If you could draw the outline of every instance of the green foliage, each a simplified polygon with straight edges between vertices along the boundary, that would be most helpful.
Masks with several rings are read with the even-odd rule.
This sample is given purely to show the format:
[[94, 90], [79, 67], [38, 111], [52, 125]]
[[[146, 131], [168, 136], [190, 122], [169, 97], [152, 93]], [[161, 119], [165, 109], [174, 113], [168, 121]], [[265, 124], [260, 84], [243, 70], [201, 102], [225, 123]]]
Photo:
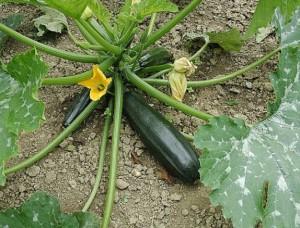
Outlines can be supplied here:
[[0, 0], [0, 4], [3, 3], [9, 3], [24, 4], [32, 4], [36, 5], [40, 4], [44, 4], [44, 1], [42, 0]]
[[83, 12], [89, 4], [90, 0], [58, 0], [60, 1], [54, 0], [45, 0], [46, 3], [50, 6], [60, 11], [66, 15], [75, 18], [80, 18]]
[[103, 4], [101, 1], [97, 0], [90, 0], [89, 7], [93, 12], [99, 21], [107, 26], [109, 26], [111, 17], [111, 13], [108, 10]]
[[38, 31], [37, 35], [39, 36], [43, 36], [47, 30], [53, 32], [58, 33], [62, 33], [63, 29], [68, 27], [68, 24], [67, 19], [64, 15], [64, 14], [54, 9], [47, 7], [41, 7], [41, 9], [44, 13], [45, 14], [35, 19], [34, 20], [34, 24]]
[[[7, 66], [7, 72], [0, 68], [0, 133], [0, 146], [1, 150], [0, 155], [0, 170], [4, 170], [4, 164], [8, 159], [17, 154], [17, 142], [19, 134], [23, 131], [31, 131], [39, 127], [40, 122], [44, 117], [44, 104], [38, 100], [37, 95], [38, 89], [41, 84], [41, 80], [47, 73], [47, 67], [40, 59], [35, 50], [16, 56], [12, 60]], [[0, 185], [4, 184], [5, 180], [2, 171], [0, 174]]]
[[[23, 19], [23, 16], [20, 14], [13, 14], [15, 15], [10, 15], [10, 16], [2, 20], [0, 20], [0, 23], [2, 23], [9, 27], [13, 29], [17, 29], [20, 25]], [[4, 33], [0, 31], [0, 52], [8, 36]]]
[[154, 13], [163, 12], [176, 12], [178, 11], [178, 7], [173, 3], [168, 0], [145, 0], [141, 1], [138, 3], [132, 4], [132, 0], [125, 0], [125, 2], [117, 18], [117, 23], [116, 21], [117, 27], [119, 32], [122, 32], [123, 29], [127, 27], [127, 25], [131, 22], [142, 22], [145, 18], [146, 17]]
[[[300, 227], [300, 192], [296, 191], [300, 172], [300, 121], [299, 117], [300, 107], [300, 50], [289, 47], [282, 50], [280, 58], [279, 69], [272, 77], [272, 82], [277, 98], [275, 104], [271, 105], [271, 112], [269, 117], [251, 128], [246, 126], [243, 121], [222, 116], [211, 119], [208, 125], [201, 127], [196, 134], [194, 144], [204, 152], [200, 159], [202, 167], [200, 171], [202, 183], [212, 188], [211, 200], [214, 205], [222, 205], [225, 218], [231, 218], [235, 227], [254, 227], [260, 220], [264, 227]], [[285, 26], [280, 24], [281, 37], [286, 38], [281, 42], [286, 45], [296, 42], [298, 38], [293, 32], [285, 33], [294, 25], [293, 22]], [[298, 21], [299, 15], [296, 11], [294, 20]]]
[[243, 40], [241, 38], [240, 32], [235, 28], [234, 28], [229, 31], [225, 32], [216, 32], [206, 33], [208, 34], [210, 43], [214, 43], [219, 45], [220, 46], [226, 51], [240, 51], [241, 48], [243, 44]]
[[66, 214], [61, 212], [58, 200], [42, 192], [35, 193], [25, 202], [18, 208], [12, 208], [0, 213], [0, 227], [27, 228], [27, 227], [36, 228], [42, 228], [46, 227], [53, 228], [59, 227], [66, 228], [97, 228], [100, 226], [100, 222], [98, 218], [93, 214], [89, 213], [78, 212], [71, 214]]
[[178, 11], [178, 7], [173, 3], [168, 0], [141, 0], [140, 2], [133, 5], [132, 10], [136, 13], [138, 20], [143, 20], [145, 17], [150, 15], [154, 13], [163, 12], [172, 12], [174, 13]]
[[300, 4], [300, 0], [260, 0], [257, 5], [254, 15], [252, 18], [250, 25], [248, 29], [245, 34], [244, 38], [247, 39], [254, 35], [257, 31], [258, 29], [263, 27], [267, 27], [269, 23], [271, 23], [274, 12], [277, 7], [281, 10], [282, 13], [285, 20], [289, 20], [293, 13]]

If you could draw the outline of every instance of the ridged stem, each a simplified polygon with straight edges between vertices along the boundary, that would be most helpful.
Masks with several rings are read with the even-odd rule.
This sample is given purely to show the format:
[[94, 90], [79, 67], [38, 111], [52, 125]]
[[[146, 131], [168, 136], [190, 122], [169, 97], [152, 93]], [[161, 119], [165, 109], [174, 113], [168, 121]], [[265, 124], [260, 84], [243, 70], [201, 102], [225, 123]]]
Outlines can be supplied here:
[[123, 105], [123, 93], [124, 89], [123, 87], [123, 83], [119, 75], [114, 76], [115, 90], [114, 114], [113, 124], [112, 141], [112, 149], [110, 161], [108, 188], [105, 201], [104, 212], [102, 219], [102, 224], [101, 228], [109, 228], [110, 218], [112, 213], [113, 203], [115, 197], [116, 185], [117, 172], [117, 168], [119, 153], [120, 130], [121, 124], [122, 113]]
[[163, 36], [167, 33], [174, 27], [190, 13], [203, 1], [201, 0], [194, 0], [180, 12], [171, 20], [168, 22], [162, 27], [151, 35], [146, 41], [144, 45], [145, 49], [146, 48], [153, 44]]
[[101, 142], [101, 147], [100, 145], [99, 152], [98, 167], [94, 185], [90, 195], [82, 210], [84, 212], [86, 212], [90, 207], [97, 193], [98, 189], [100, 185], [102, 175], [103, 171], [105, 156], [106, 149], [109, 135], [110, 125], [111, 127], [112, 116], [112, 112], [113, 104], [111, 99], [105, 112], [106, 116], [105, 118], [104, 125]]
[[37, 48], [39, 50], [54, 56], [62, 58], [67, 60], [86, 63], [96, 63], [100, 60], [98, 56], [90, 55], [79, 54], [54, 48], [36, 41], [29, 38], [17, 32], [1, 23], [0, 24], [0, 31], [1, 31], [12, 37], [17, 40], [29, 46]]
[[[199, 81], [188, 81], [187, 86], [193, 88], [201, 88], [210, 86], [223, 83], [234, 78], [243, 74], [251, 70], [265, 62], [265, 61], [269, 59], [281, 50], [280, 48], [277, 48], [264, 56], [260, 59], [244, 67], [239, 70], [229, 74], [225, 75], [219, 75], [212, 79]], [[159, 86], [165, 86], [169, 85], [169, 81], [168, 80], [158, 79], [149, 78], [145, 78], [144, 81], [152, 85]]]
[[178, 101], [167, 95], [156, 89], [147, 83], [142, 79], [140, 78], [127, 67], [126, 66], [125, 71], [126, 75], [129, 81], [138, 88], [142, 90], [148, 94], [149, 95], [159, 100], [164, 103], [177, 109], [189, 115], [194, 116], [203, 120], [207, 121], [214, 116], [211, 115], [197, 110], [192, 107]]

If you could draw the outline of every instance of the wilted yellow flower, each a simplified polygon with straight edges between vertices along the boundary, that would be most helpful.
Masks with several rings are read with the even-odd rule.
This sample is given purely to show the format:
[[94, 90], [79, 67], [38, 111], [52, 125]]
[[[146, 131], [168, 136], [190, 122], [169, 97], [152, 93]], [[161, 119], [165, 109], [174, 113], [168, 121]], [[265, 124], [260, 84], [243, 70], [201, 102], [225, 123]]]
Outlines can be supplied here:
[[99, 67], [98, 65], [93, 65], [93, 73], [91, 78], [90, 79], [79, 82], [78, 84], [81, 85], [90, 89], [90, 98], [91, 100], [96, 101], [98, 100], [107, 93], [107, 90], [112, 80], [112, 78], [106, 78], [106, 77]]
[[189, 76], [195, 72], [196, 68], [196, 66], [185, 57], [182, 57], [182, 58], [175, 60], [174, 65], [174, 70], [181, 73], [185, 73], [186, 76]]
[[182, 101], [184, 96], [187, 89], [187, 80], [185, 74], [186, 73], [181, 73], [174, 70], [172, 70], [169, 74], [169, 80], [171, 88], [172, 94], [172, 95], [176, 100], [181, 101]]

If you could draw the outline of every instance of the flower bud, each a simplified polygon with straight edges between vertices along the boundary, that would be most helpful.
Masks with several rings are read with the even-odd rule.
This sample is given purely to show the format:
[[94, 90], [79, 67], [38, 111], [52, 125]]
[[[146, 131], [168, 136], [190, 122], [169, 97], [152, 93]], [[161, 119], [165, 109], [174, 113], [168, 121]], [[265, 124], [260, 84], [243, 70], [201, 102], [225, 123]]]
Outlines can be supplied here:
[[182, 57], [182, 58], [175, 60], [174, 65], [174, 70], [180, 73], [185, 73], [186, 76], [189, 76], [195, 72], [196, 66], [192, 63], [185, 57]]
[[92, 17], [93, 15], [93, 11], [89, 8], [91, 7], [87, 6], [81, 16], [81, 19], [86, 20]]
[[169, 73], [169, 80], [171, 88], [172, 93], [172, 97], [179, 101], [182, 101], [184, 96], [187, 89], [187, 80], [185, 74], [186, 73], [181, 73], [174, 70]]

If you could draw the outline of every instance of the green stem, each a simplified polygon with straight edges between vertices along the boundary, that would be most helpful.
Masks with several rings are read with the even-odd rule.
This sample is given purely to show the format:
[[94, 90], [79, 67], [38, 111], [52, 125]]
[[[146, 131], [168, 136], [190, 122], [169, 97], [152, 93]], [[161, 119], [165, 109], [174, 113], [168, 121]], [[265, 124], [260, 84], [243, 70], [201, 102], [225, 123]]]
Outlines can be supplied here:
[[80, 24], [84, 27], [89, 34], [93, 36], [93, 37], [97, 42], [99, 44], [102, 46], [108, 51], [114, 54], [119, 55], [122, 53], [122, 49], [119, 47], [111, 44], [102, 37], [89, 23], [81, 19], [79, 19], [78, 22]]
[[145, 92], [149, 95], [163, 102], [168, 105], [176, 108], [189, 115], [194, 116], [203, 120], [207, 121], [214, 116], [211, 115], [203, 112], [201, 112], [197, 110], [192, 107], [178, 101], [167, 95], [156, 89], [147, 83], [142, 79], [140, 78], [127, 67], [126, 66], [125, 71], [125, 72], [129, 81], [137, 87]]
[[[76, 84], [84, 80], [91, 78], [92, 72], [91, 70], [75, 75], [71, 76], [58, 77], [44, 78], [42, 81], [42, 85], [46, 86], [55, 85], [60, 85], [64, 86], [67, 85], [71, 85]], [[103, 72], [107, 71], [112, 65], [115, 62], [115, 58], [111, 57], [99, 64], [99, 66]]]
[[173, 65], [172, 64], [172, 68], [163, 70], [148, 77], [147, 80], [148, 78], [150, 82], [151, 80], [149, 79], [154, 79], [159, 77], [169, 72], [173, 69]]
[[119, 75], [114, 76], [115, 91], [114, 114], [113, 126], [112, 141], [112, 149], [110, 162], [109, 177], [108, 188], [106, 196], [104, 211], [102, 222], [102, 228], [109, 228], [110, 218], [112, 213], [113, 203], [115, 195], [115, 190], [117, 174], [117, 169], [119, 149], [120, 133], [121, 121], [122, 117], [123, 99], [123, 83]]
[[52, 151], [66, 138], [75, 130], [80, 126], [80, 125], [90, 114], [97, 106], [98, 102], [91, 102], [79, 116], [66, 128], [51, 142], [44, 148], [37, 153], [31, 157], [23, 161], [12, 167], [8, 168], [4, 170], [4, 174], [6, 175], [17, 172], [21, 170], [30, 166], [36, 162], [40, 160], [46, 156]]
[[[265, 56], [249, 65], [246, 66], [237, 71], [234, 72], [226, 75], [221, 75], [217, 76], [214, 78], [209, 80], [197, 81], [189, 81], [187, 84], [188, 87], [197, 88], [201, 88], [210, 86], [223, 83], [234, 78], [243, 74], [253, 69], [263, 63], [281, 50], [282, 49], [278, 48], [269, 53], [265, 55]], [[152, 85], [158, 86], [169, 85], [169, 81], [168, 80], [158, 79], [149, 78], [145, 78], [144, 81]]]
[[155, 23], [157, 15], [157, 13], [153, 13], [151, 17], [151, 18], [148, 29], [147, 33], [147, 37], [149, 37], [153, 30]]
[[163, 65], [159, 65], [153, 66], [145, 67], [138, 71], [140, 73], [145, 73], [160, 72], [164, 70], [169, 70], [173, 68], [173, 65], [171, 64], [161, 64]]
[[137, 30], [136, 25], [136, 23], [132, 22], [129, 27], [124, 34], [120, 39], [118, 43], [118, 45], [122, 45], [123, 47], [127, 47], [129, 43], [132, 39]]
[[44, 78], [42, 81], [42, 85], [45, 86], [54, 86], [61, 85], [59, 86], [73, 85], [85, 80], [88, 80], [90, 77], [91, 79], [92, 71], [93, 70], [91, 70], [75, 75], [70, 76], [66, 76], [60, 77], [62, 76], [56, 77], [52, 77]]
[[194, 136], [189, 134], [187, 134], [183, 132], [180, 133], [189, 141], [194, 141]]
[[79, 23], [79, 21], [75, 20], [75, 22], [80, 31], [83, 36], [90, 44], [94, 45], [98, 45], [97, 41], [96, 41], [92, 35], [88, 33], [88, 31], [84, 28], [82, 24]]
[[100, 25], [96, 19], [92, 17], [93, 18], [88, 19], [88, 23], [101, 35], [104, 39], [110, 42], [112, 42], [114, 39], [113, 35], [112, 38], [108, 33], [104, 26], [103, 27], [101, 23]]
[[191, 61], [193, 61], [194, 60], [202, 54], [207, 47], [209, 43], [209, 41], [205, 42], [205, 43], [193, 56], [188, 59]]
[[174, 27], [190, 13], [203, 1], [201, 0], [194, 0], [180, 12], [171, 20], [167, 23], [161, 28], [150, 36], [147, 40], [144, 46], [146, 48], [153, 44], [163, 36], [167, 33]]
[[0, 24], [0, 31], [1, 31], [7, 34], [17, 40], [25, 44], [30, 46], [35, 47], [39, 50], [54, 56], [62, 58], [67, 60], [86, 63], [94, 63], [98, 62], [98, 56], [88, 55], [77, 54], [75, 53], [62, 50], [54, 48], [31, 39], [17, 32], [1, 23]]
[[105, 154], [108, 140], [110, 127], [111, 126], [112, 116], [112, 110], [113, 106], [112, 99], [111, 99], [107, 108], [105, 112], [106, 116], [105, 118], [103, 132], [101, 141], [101, 145], [99, 151], [98, 169], [97, 172], [94, 185], [91, 193], [89, 197], [82, 210], [84, 213], [88, 210], [92, 203], [96, 195], [98, 189], [100, 185], [102, 175], [103, 171], [104, 162], [105, 158]]

